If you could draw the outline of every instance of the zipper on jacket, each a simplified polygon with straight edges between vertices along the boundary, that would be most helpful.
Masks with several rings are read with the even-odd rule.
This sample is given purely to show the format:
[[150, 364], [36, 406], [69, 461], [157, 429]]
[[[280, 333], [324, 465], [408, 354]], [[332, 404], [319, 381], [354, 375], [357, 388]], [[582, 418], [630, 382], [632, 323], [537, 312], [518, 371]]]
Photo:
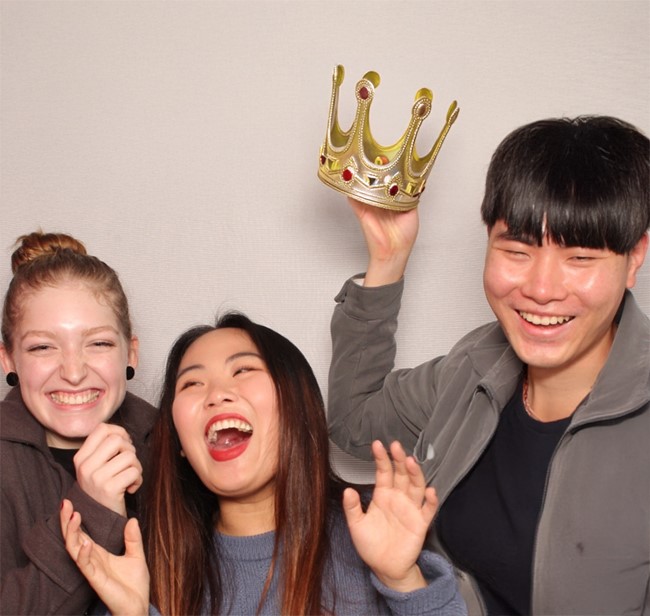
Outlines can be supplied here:
[[544, 487], [541, 504], [536, 523], [535, 530], [532, 554], [530, 589], [530, 595], [529, 614], [533, 615], [534, 593], [534, 581], [536, 569], [536, 557], [538, 542], [539, 527], [545, 506], [549, 480], [552, 466], [556, 453], [562, 444], [568, 429], [562, 436], [552, 455], [547, 468]]
[[[480, 393], [485, 394], [488, 399], [491, 408], [497, 412], [497, 421], [493, 429], [477, 453], [463, 470], [458, 474], [457, 479], [453, 482], [448, 490], [444, 500], [439, 502], [438, 509], [443, 505], [447, 498], [475, 465], [480, 457], [481, 457], [489, 445], [496, 431], [498, 424], [498, 419], [502, 411], [495, 409], [494, 399], [489, 390], [482, 385], [478, 385], [472, 397], [472, 401]], [[432, 477], [425, 477], [428, 485], [431, 481]]]
[[[501, 410], [495, 409], [494, 398], [488, 388], [482, 385], [477, 385], [471, 401], [481, 393], [487, 397], [491, 408], [497, 412], [497, 421], [493, 429], [480, 449], [477, 454], [463, 470], [447, 492], [446, 499], [466, 476], [469, 472], [474, 467], [489, 445], [496, 431], [498, 424], [498, 418], [501, 414]], [[454, 565], [448, 553], [444, 549], [444, 555], [452, 564], [457, 571], [469, 581], [480, 608], [482, 616], [487, 615], [487, 609], [476, 580], [470, 573]], [[441, 549], [443, 548], [442, 543], [438, 540], [437, 542]], [[439, 505], [439, 509], [445, 503], [444, 499]], [[427, 485], [432, 478], [427, 477]]]
[[[553, 463], [558, 451], [564, 444], [568, 436], [572, 436], [578, 431], [586, 426], [594, 425], [607, 420], [602, 418], [591, 421], [589, 420], [584, 420], [574, 425], [570, 424], [562, 435], [552, 455], [547, 468], [544, 489], [540, 509], [538, 515], [535, 532], [534, 539], [532, 556], [531, 577], [530, 584], [531, 588], [529, 612], [533, 616], [534, 594], [534, 580], [536, 569], [536, 555], [538, 543], [538, 539], [539, 527], [543, 513], [545, 507], [549, 481]], [[574, 412], [578, 411], [579, 406]]]

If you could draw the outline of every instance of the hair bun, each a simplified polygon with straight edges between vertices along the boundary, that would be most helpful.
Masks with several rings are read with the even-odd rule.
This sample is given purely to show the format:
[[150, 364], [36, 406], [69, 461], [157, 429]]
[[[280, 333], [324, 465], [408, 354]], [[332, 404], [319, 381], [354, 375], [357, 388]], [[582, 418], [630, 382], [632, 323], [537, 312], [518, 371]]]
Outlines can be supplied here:
[[14, 275], [20, 267], [42, 256], [53, 255], [62, 250], [67, 249], [79, 254], [86, 255], [87, 251], [82, 243], [69, 235], [60, 233], [45, 233], [38, 231], [19, 237], [16, 243], [21, 245], [14, 251], [11, 258], [12, 272]]

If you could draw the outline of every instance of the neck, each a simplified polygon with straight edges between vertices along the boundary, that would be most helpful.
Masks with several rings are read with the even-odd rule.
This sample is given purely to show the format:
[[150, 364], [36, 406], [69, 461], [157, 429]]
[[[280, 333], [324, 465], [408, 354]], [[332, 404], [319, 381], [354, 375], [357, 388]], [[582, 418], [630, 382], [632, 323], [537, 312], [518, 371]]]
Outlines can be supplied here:
[[583, 375], [582, 378], [565, 373], [557, 374], [551, 374], [529, 367], [527, 375], [527, 412], [539, 421], [546, 422], [556, 421], [571, 416], [581, 402], [590, 392], [598, 374]]
[[252, 536], [275, 530], [274, 494], [261, 500], [245, 501], [223, 497], [219, 497], [219, 518], [217, 522], [217, 530], [224, 534], [234, 536]]
[[599, 345], [584, 356], [575, 361], [571, 365], [558, 368], [548, 368], [531, 366], [527, 366], [527, 412], [537, 420], [545, 422], [556, 421], [571, 416], [583, 399], [589, 394], [600, 372], [606, 363], [615, 336], [616, 328], [613, 324], [606, 339]]
[[46, 442], [49, 447], [60, 449], [80, 449], [84, 443], [86, 437], [78, 438], [74, 439], [61, 437], [51, 432], [46, 431]]

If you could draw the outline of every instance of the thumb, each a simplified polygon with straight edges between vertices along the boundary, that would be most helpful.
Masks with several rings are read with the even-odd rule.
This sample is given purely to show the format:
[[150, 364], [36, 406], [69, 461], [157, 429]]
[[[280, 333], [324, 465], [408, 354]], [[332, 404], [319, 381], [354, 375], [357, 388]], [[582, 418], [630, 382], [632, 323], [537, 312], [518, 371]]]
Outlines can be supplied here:
[[140, 487], [141, 487], [143, 483], [143, 479], [141, 475], [140, 475], [136, 481], [129, 486], [127, 487], [126, 491], [130, 494], [135, 494]]
[[364, 514], [362, 509], [359, 495], [356, 490], [350, 488], [346, 488], [343, 493], [343, 508], [347, 522], [349, 527], [359, 522], [363, 518]]
[[427, 487], [425, 491], [424, 502], [422, 508], [422, 513], [424, 518], [430, 525], [434, 518], [438, 508], [438, 500], [436, 490], [432, 487]]
[[142, 536], [138, 521], [136, 518], [130, 518], [127, 523], [124, 530], [125, 550], [125, 556], [134, 557], [139, 557], [144, 558], [144, 549]]

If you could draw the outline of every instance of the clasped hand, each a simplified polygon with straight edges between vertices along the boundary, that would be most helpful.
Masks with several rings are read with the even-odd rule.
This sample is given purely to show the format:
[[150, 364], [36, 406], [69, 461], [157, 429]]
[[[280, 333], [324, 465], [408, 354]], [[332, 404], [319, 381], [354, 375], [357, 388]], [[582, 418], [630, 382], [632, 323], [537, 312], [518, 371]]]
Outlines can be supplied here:
[[125, 492], [135, 493], [142, 484], [142, 466], [136, 455], [136, 450], [126, 430], [119, 426], [105, 423], [101, 423], [92, 431], [74, 457], [77, 479], [81, 489], [99, 503], [119, 514], [126, 516]]

